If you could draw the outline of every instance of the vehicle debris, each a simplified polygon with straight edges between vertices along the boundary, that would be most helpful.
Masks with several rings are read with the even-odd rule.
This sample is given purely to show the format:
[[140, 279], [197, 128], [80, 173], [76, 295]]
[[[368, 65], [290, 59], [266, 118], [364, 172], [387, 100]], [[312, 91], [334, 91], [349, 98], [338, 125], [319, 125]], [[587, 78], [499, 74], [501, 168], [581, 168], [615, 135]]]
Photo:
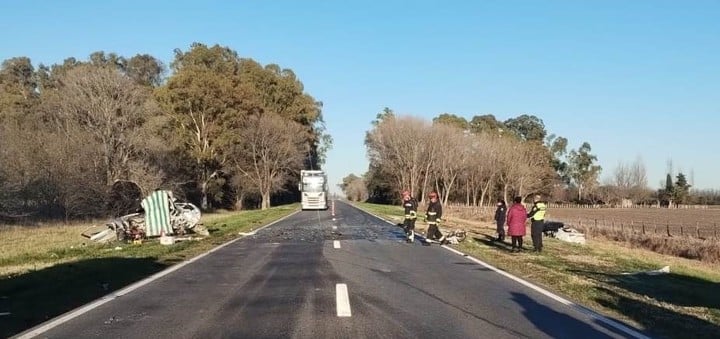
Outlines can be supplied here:
[[183, 236], [190, 233], [202, 236], [209, 236], [209, 232], [205, 226], [200, 223], [201, 213], [198, 207], [190, 203], [178, 202], [171, 191], [161, 190], [155, 190], [141, 202], [142, 211], [125, 215], [111, 220], [103, 226], [93, 226], [82, 232], [82, 236], [98, 243], [105, 243], [115, 241], [126, 241], [138, 244], [142, 243], [142, 239], [160, 236], [162, 244], [174, 244], [174, 236]]

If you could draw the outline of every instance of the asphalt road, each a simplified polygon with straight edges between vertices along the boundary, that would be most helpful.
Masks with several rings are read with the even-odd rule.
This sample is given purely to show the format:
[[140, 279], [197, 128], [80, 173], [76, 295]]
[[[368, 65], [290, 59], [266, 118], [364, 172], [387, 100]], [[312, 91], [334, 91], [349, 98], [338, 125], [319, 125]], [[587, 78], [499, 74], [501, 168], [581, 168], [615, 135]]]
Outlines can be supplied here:
[[613, 338], [629, 336], [593, 318], [437, 245], [424, 246], [418, 241], [412, 244], [405, 243], [401, 229], [341, 202], [337, 202], [335, 217], [328, 211], [303, 211], [220, 249], [150, 283], [55, 327], [39, 336], [50, 338], [408, 338]]

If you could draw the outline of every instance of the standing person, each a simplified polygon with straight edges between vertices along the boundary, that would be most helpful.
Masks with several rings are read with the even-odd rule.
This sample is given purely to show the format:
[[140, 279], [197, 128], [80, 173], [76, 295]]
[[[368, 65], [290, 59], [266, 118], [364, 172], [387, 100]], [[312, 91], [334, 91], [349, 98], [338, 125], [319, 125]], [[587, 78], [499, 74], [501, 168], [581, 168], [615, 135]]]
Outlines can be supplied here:
[[415, 223], [417, 216], [417, 209], [418, 205], [416, 200], [411, 196], [410, 192], [406, 190], [402, 193], [403, 195], [404, 219], [404, 223], [403, 223], [406, 236], [407, 236], [407, 242], [414, 242], [414, 233]]
[[429, 202], [426, 213], [426, 218], [428, 225], [427, 239], [437, 241], [441, 243], [443, 242], [444, 238], [437, 225], [441, 222], [442, 212], [442, 206], [439, 200], [436, 192], [431, 192], [429, 195], [430, 202]]
[[506, 202], [502, 199], [498, 199], [497, 206], [495, 213], [495, 218], [498, 236], [499, 237], [495, 240], [500, 242], [504, 241], [505, 236], [505, 232], [504, 228], [506, 219], [507, 209]]
[[522, 197], [514, 197], [514, 203], [510, 208], [507, 214], [508, 235], [511, 235], [512, 247], [512, 251], [515, 252], [523, 250], [523, 238], [526, 233], [526, 227], [527, 211], [522, 202]]
[[537, 252], [541, 252], [543, 247], [542, 240], [542, 234], [544, 226], [544, 220], [547, 207], [545, 203], [541, 199], [541, 195], [536, 195], [534, 198], [534, 204], [531, 210], [526, 216], [531, 219], [531, 236], [533, 244], [534, 250]]

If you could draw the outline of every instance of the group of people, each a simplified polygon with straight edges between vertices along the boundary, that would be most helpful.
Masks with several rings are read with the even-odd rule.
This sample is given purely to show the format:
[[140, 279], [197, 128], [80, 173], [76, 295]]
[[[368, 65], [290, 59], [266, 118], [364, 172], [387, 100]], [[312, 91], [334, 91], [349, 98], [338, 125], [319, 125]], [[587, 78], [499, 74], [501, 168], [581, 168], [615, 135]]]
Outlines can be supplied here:
[[[427, 207], [425, 219], [428, 224], [428, 229], [426, 239], [430, 241], [435, 241], [440, 243], [444, 243], [445, 239], [444, 235], [440, 231], [438, 226], [442, 219], [442, 206], [435, 191], [429, 194], [429, 202]], [[418, 204], [415, 198], [412, 197], [409, 191], [403, 191], [403, 196], [404, 218], [403, 227], [407, 238], [407, 242], [414, 243], [414, 236], [415, 222], [417, 218], [417, 214]]]
[[[526, 219], [531, 219], [531, 238], [535, 252], [541, 252], [543, 247], [542, 236], [545, 214], [547, 206], [541, 199], [541, 195], [535, 195], [533, 207], [528, 212], [522, 202], [522, 197], [515, 197], [509, 211], [504, 200], [498, 200], [495, 216], [498, 235], [497, 241], [503, 242], [505, 238], [505, 224], [508, 226], [507, 234], [511, 237], [512, 251], [517, 252], [523, 250], [523, 238], [526, 234]], [[438, 226], [442, 219], [442, 207], [436, 192], [430, 192], [426, 215], [428, 226], [426, 240], [444, 243], [445, 237], [440, 231]], [[418, 203], [409, 191], [403, 191], [404, 220], [403, 226], [408, 242], [412, 243], [414, 239], [414, 232], [417, 215]]]
[[508, 226], [507, 233], [511, 238], [511, 251], [516, 252], [523, 250], [523, 238], [526, 234], [526, 221], [529, 217], [531, 221], [531, 237], [534, 251], [541, 252], [543, 247], [542, 240], [542, 234], [544, 226], [544, 219], [547, 206], [541, 199], [541, 195], [535, 195], [533, 206], [529, 213], [522, 202], [522, 197], [515, 197], [513, 204], [508, 211], [505, 200], [498, 200], [495, 218], [498, 236], [497, 241], [503, 242], [505, 238], [505, 225]]

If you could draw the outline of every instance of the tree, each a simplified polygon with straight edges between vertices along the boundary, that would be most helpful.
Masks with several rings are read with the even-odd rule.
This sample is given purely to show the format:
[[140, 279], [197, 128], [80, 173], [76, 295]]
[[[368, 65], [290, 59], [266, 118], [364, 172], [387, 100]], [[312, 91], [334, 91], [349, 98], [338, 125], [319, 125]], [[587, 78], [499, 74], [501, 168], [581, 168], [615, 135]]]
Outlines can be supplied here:
[[422, 188], [427, 162], [427, 144], [430, 127], [425, 120], [407, 116], [385, 117], [371, 130], [367, 133], [365, 143], [367, 148], [371, 166], [381, 167], [383, 172], [391, 176], [395, 192], [405, 189], [410, 191], [412, 195], [416, 195]]
[[619, 163], [614, 172], [613, 180], [610, 184], [614, 185], [621, 197], [629, 199], [636, 203], [647, 199], [649, 195], [647, 185], [647, 179], [646, 170], [641, 158], [639, 156], [633, 163], [629, 164], [621, 162]]
[[471, 131], [476, 134], [487, 133], [490, 135], [501, 135], [507, 128], [502, 122], [498, 121], [494, 115], [490, 114], [486, 115], [474, 116], [468, 124]]
[[568, 141], [566, 138], [557, 136], [555, 134], [551, 134], [546, 141], [546, 146], [550, 152], [551, 156], [551, 164], [557, 175], [558, 180], [566, 185], [569, 185], [571, 180], [569, 172], [569, 164], [563, 159], [567, 154], [567, 149]]
[[597, 157], [591, 153], [591, 147], [589, 143], [585, 142], [576, 150], [572, 150], [569, 155], [570, 175], [578, 189], [578, 199], [583, 201], [583, 195], [586, 191], [590, 191], [597, 185], [598, 177], [602, 168], [598, 165], [595, 164]]
[[23, 116], [33, 109], [38, 104], [37, 85], [37, 79], [35, 71], [29, 58], [25, 57], [17, 57], [3, 61], [0, 70], [0, 121], [9, 118], [18, 118]]
[[57, 129], [72, 138], [77, 133], [91, 135], [102, 151], [102, 168], [105, 174], [105, 184], [108, 188], [118, 179], [132, 179], [132, 175], [138, 171], [141, 160], [136, 156], [140, 151], [138, 134], [148, 117], [157, 112], [148, 112], [147, 103], [150, 97], [150, 93], [116, 70], [99, 66], [83, 65], [74, 68], [61, 77], [61, 86], [58, 90], [47, 95], [45, 109], [56, 124]]
[[541, 142], [544, 140], [547, 133], [543, 121], [534, 115], [524, 114], [518, 117], [509, 119], [504, 122], [504, 125], [510, 130], [517, 134], [523, 141], [536, 141]]
[[126, 74], [137, 83], [145, 86], [156, 87], [160, 85], [162, 81], [162, 77], [165, 70], [165, 67], [162, 62], [150, 55], [146, 54], [139, 54], [130, 58], [127, 62], [125, 68]]
[[691, 185], [689, 185], [685, 176], [683, 173], [678, 173], [676, 177], [676, 181], [673, 187], [672, 196], [676, 204], [683, 204], [688, 202], [689, 198], [689, 192]]
[[363, 201], [368, 199], [368, 193], [365, 181], [362, 177], [359, 177], [353, 174], [351, 174], [343, 178], [342, 183], [338, 185], [341, 189], [347, 198], [352, 201]]
[[234, 167], [247, 181], [251, 190], [259, 192], [261, 199], [261, 206], [263, 210], [269, 208], [271, 194], [279, 191], [290, 176], [298, 173], [304, 158], [308, 151], [308, 147], [305, 137], [307, 129], [299, 123], [293, 122], [273, 113], [265, 113], [261, 115], [252, 115], [244, 119], [242, 128], [244, 134], [234, 139], [233, 152], [237, 160], [232, 160]]
[[470, 149], [467, 145], [469, 138], [464, 135], [464, 131], [455, 125], [447, 125], [436, 122], [430, 135], [429, 142], [434, 148], [426, 150], [429, 154], [438, 157], [434, 160], [437, 167], [435, 171], [437, 173], [436, 188], [443, 200], [443, 204], [447, 204], [450, 196], [459, 176], [467, 170]]
[[258, 112], [270, 112], [308, 127], [308, 133], [306, 133], [307, 142], [311, 147], [307, 158], [312, 160], [312, 163], [305, 164], [307, 168], [318, 168], [324, 163], [327, 151], [332, 147], [332, 137], [327, 133], [322, 114], [322, 102], [316, 100], [304, 91], [304, 86], [292, 70], [283, 68], [275, 64], [270, 64], [264, 67], [251, 59], [242, 59], [240, 63], [241, 69], [241, 80], [240, 87], [253, 94], [253, 105], [252, 110]]
[[440, 124], [449, 125], [457, 128], [462, 131], [467, 130], [469, 126], [467, 120], [463, 117], [458, 116], [454, 114], [444, 113], [432, 119], [434, 124]]
[[250, 94], [238, 88], [240, 68], [240, 60], [234, 51], [217, 45], [210, 48], [202, 44], [193, 44], [189, 52], [175, 51], [175, 59], [171, 65], [174, 72], [165, 85], [157, 89], [156, 97], [164, 113], [169, 117], [170, 129], [169, 133], [179, 140], [181, 147], [195, 162], [195, 180], [200, 192], [202, 209], [208, 209], [208, 189], [211, 181], [218, 180], [222, 166], [229, 160], [223, 150], [227, 148], [234, 135], [238, 133], [236, 128], [243, 119], [250, 103]]

